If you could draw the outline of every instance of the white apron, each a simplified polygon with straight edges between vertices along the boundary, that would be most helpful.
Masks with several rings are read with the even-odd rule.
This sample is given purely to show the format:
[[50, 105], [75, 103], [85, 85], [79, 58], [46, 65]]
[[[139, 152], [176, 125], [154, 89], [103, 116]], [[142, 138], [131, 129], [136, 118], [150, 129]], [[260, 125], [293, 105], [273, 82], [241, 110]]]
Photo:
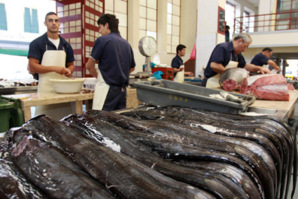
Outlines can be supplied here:
[[103, 78], [101, 73], [99, 69], [98, 72], [97, 82], [95, 86], [95, 88], [93, 100], [92, 109], [95, 110], [102, 110], [104, 103], [110, 87], [105, 81]]
[[[174, 82], [176, 82], [183, 83], [184, 81], [184, 69], [181, 71], [177, 72], [175, 78], [174, 77]], [[179, 66], [182, 67], [184, 68], [184, 65]]]
[[[62, 103], [60, 104], [56, 104], [41, 106], [37, 106], [35, 111], [35, 115], [44, 114], [58, 120], [69, 114], [74, 113], [74, 107], [73, 109], [71, 103]], [[57, 95], [50, 81], [50, 79], [66, 79], [67, 77], [63, 75], [61, 75], [55, 72], [51, 72], [47, 73], [39, 74], [38, 88], [37, 92], [39, 97], [46, 97], [52, 95]], [[50, 66], [61, 66], [65, 67], [66, 57], [66, 53], [62, 50], [46, 50], [43, 56], [43, 57], [41, 64], [45, 67]]]
[[[206, 84], [206, 88], [211, 88], [213, 89], [220, 88], [219, 79], [220, 81], [220, 74], [216, 74], [216, 75], [210, 78], [209, 77]], [[238, 66], [238, 62], [234, 61], [229, 61], [228, 65], [225, 67], [226, 69], [235, 68]]]

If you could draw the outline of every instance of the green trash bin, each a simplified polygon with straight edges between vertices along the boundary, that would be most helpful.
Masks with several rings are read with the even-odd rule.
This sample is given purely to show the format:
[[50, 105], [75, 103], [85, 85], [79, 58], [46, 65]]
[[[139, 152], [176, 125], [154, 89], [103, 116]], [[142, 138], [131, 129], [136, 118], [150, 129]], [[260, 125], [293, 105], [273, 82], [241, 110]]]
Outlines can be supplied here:
[[24, 121], [24, 117], [23, 112], [21, 108], [21, 102], [20, 100], [16, 98], [6, 97], [1, 96], [0, 99], [6, 100], [13, 103], [14, 105], [14, 106], [10, 111], [9, 127], [18, 127], [23, 125]]
[[10, 102], [10, 101], [4, 99], [0, 99], [0, 132], [4, 132], [8, 130], [10, 127], [10, 113], [11, 109], [13, 109], [15, 105], [14, 106], [14, 102]]

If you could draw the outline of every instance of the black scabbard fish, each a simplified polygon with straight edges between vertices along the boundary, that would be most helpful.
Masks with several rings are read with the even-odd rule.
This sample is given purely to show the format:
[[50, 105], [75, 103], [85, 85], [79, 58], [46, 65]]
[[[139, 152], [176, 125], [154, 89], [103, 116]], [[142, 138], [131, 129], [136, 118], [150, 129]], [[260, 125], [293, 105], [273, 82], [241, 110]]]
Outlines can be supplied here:
[[[249, 117], [245, 116], [229, 114], [213, 112], [207, 112], [195, 110], [187, 108], [174, 108], [174, 111], [172, 108], [167, 110], [163, 110], [163, 112], [169, 112], [168, 116], [179, 114], [180, 118], [183, 114], [186, 118], [191, 118], [195, 120], [215, 121], [216, 120], [222, 123], [226, 123], [232, 127], [230, 128], [235, 128], [255, 129], [255, 132], [261, 134], [265, 136], [269, 139], [275, 144], [277, 148], [282, 154], [281, 156], [284, 156], [282, 164], [283, 164], [281, 185], [279, 198], [283, 198], [284, 194], [286, 194], [285, 197], [286, 199], [289, 187], [289, 182], [291, 175], [291, 171], [294, 167], [294, 173], [297, 174], [297, 148], [295, 143], [296, 137], [294, 132], [290, 129], [288, 125], [274, 117], [266, 116]], [[292, 197], [295, 191], [297, 175], [294, 175], [293, 180], [293, 184]]]
[[[257, 143], [254, 142], [246, 139], [233, 137], [229, 136], [221, 136], [220, 139], [225, 141], [242, 147], [253, 152], [255, 154], [260, 158], [262, 159], [265, 164], [267, 169], [271, 174], [272, 178], [275, 183], [275, 190], [277, 190], [278, 183], [280, 182], [281, 177], [281, 167], [280, 168], [275, 166], [274, 160], [271, 155], [267, 151], [267, 150]], [[212, 134], [222, 135], [221, 133], [228, 133], [228, 129], [224, 129], [221, 127], [216, 127], [211, 125], [207, 125], [202, 123], [191, 123], [190, 125], [195, 128], [198, 128], [198, 133], [202, 133], [202, 131]], [[280, 175], [278, 176], [277, 175], [278, 172]], [[276, 171], [279, 169], [279, 172]], [[220, 133], [216, 133], [218, 132], [222, 132]], [[244, 152], [245, 154], [245, 149]]]
[[110, 112], [102, 111], [87, 111], [87, 114], [106, 120], [124, 128], [131, 130], [137, 130], [145, 132], [152, 134], [156, 136], [162, 136], [191, 145], [209, 150], [211, 150], [228, 153], [235, 156], [240, 158], [248, 163], [248, 165], [256, 171], [258, 176], [260, 177], [266, 193], [267, 197], [273, 198], [276, 193], [275, 185], [276, 181], [272, 177], [264, 162], [255, 154], [251, 151], [241, 146], [226, 142], [222, 140], [216, 135], [210, 135], [209, 133], [203, 132], [199, 133], [190, 128], [179, 126], [173, 123], [165, 125], [156, 124], [156, 122], [149, 122], [135, 121], [130, 118]]
[[16, 169], [12, 162], [7, 161], [3, 159], [0, 159], [0, 198], [6, 198], [11, 199], [9, 198], [30, 199], [35, 199], [48, 198], [44, 195], [33, 185], [23, 176], [16, 171]]
[[236, 182], [222, 175], [222, 176], [207, 174], [203, 171], [190, 169], [173, 164], [165, 160], [154, 154], [145, 147], [134, 140], [132, 136], [124, 130], [100, 119], [91, 117], [87, 114], [74, 115], [64, 119], [67, 124], [78, 129], [89, 137], [101, 143], [105, 143], [107, 138], [120, 145], [122, 154], [123, 153], [130, 156], [148, 166], [150, 166], [154, 169], [168, 176], [180, 181], [196, 186], [212, 193], [220, 198], [249, 198], [248, 196], [253, 192], [253, 198], [261, 198], [255, 185], [250, 179], [244, 177]]
[[75, 129], [68, 126], [61, 122], [58, 122], [48, 117], [42, 117], [29, 121], [23, 128], [32, 131], [34, 136], [36, 136], [62, 149], [83, 169], [99, 182], [112, 192], [118, 197], [131, 198], [179, 198], [210, 198], [198, 189], [190, 185], [169, 178], [131, 158], [123, 154], [119, 153], [120, 149], [118, 146], [113, 146], [113, 150], [94, 141], [85, 137]]
[[43, 198], [44, 199], [49, 198], [43, 193], [34, 185], [23, 175], [20, 172], [17, 168], [13, 163], [10, 156], [9, 149], [10, 151], [10, 146], [6, 143], [2, 142], [1, 144], [0, 142], [0, 198], [5, 198], [12, 199], [10, 198], [27, 199], [39, 199]]
[[172, 118], [170, 114], [167, 116], [166, 111], [158, 109], [150, 109], [147, 111], [132, 111], [121, 113], [123, 115], [136, 118], [139, 120], [155, 120], [168, 122], [180, 124], [193, 127], [194, 128], [207, 126], [208, 127], [204, 128], [208, 130], [209, 125], [213, 129], [215, 129], [212, 133], [226, 136], [226, 141], [235, 138], [239, 138], [256, 143], [264, 148], [272, 158], [273, 160], [279, 175], [281, 175], [281, 170], [282, 166], [281, 164], [282, 160], [279, 152], [271, 141], [266, 137], [251, 130], [241, 129], [235, 129], [231, 128], [231, 125], [228, 125], [222, 122], [217, 120], [208, 122], [208, 123], [197, 120], [188, 120], [183, 118], [185, 117], [179, 118]]
[[[223, 121], [219, 119], [213, 120], [213, 117], [208, 117], [208, 115], [205, 117], [195, 117], [194, 113], [187, 115], [184, 112], [186, 111], [179, 111], [157, 108], [153, 109], [151, 108], [147, 110], [137, 110], [126, 112], [120, 113], [123, 115], [135, 118], [139, 120], [151, 120], [164, 121], [165, 124], [170, 123], [174, 123], [186, 125], [195, 128], [201, 127], [214, 134], [223, 135], [222, 139], [228, 142], [237, 143], [241, 145], [251, 149], [263, 159], [267, 166], [271, 171], [274, 177], [272, 178], [277, 178], [275, 186], [278, 193], [280, 189], [282, 182], [282, 161], [283, 153], [277, 150], [274, 144], [266, 137], [261, 134], [254, 132], [254, 129], [246, 128], [242, 126], [242, 128], [237, 128], [229, 122]], [[267, 133], [272, 137], [275, 138], [272, 134]], [[282, 148], [280, 144], [279, 146], [280, 150]], [[186, 118], [191, 118], [191, 120]]]
[[135, 137], [137, 141], [151, 148], [155, 151], [159, 153], [163, 157], [168, 159], [179, 160], [186, 160], [198, 162], [199, 165], [201, 161], [207, 161], [219, 163], [224, 163], [232, 165], [242, 170], [250, 177], [251, 181], [255, 183], [259, 189], [259, 193], [265, 198], [264, 193], [267, 190], [264, 190], [263, 184], [255, 172], [247, 163], [240, 159], [231, 155], [224, 153], [219, 152], [212, 150], [208, 150], [203, 148], [185, 145], [180, 143], [178, 143], [174, 140], [162, 137], [144, 133], [133, 131], [126, 131]]
[[[277, 136], [278, 136], [282, 135], [287, 142], [287, 143], [289, 147], [289, 162], [287, 170], [288, 170], [287, 177], [287, 181], [285, 189], [285, 194], [284, 198], [288, 198], [288, 191], [290, 187], [290, 182], [292, 175], [293, 177], [292, 184], [293, 190], [292, 188], [292, 193], [291, 198], [294, 195], [297, 181], [297, 147], [296, 136], [295, 132], [290, 129], [288, 125], [283, 122], [273, 118], [265, 118], [260, 121], [258, 121], [269, 127], [271, 127], [271, 132], [272, 132]], [[283, 196], [283, 193], [281, 193], [280, 198], [284, 197]], [[293, 175], [292, 174], [293, 171]]]
[[[182, 160], [171, 160], [171, 162], [185, 167], [189, 167], [197, 170], [201, 170], [207, 172], [205, 173], [210, 173], [216, 175], [224, 176], [229, 178], [234, 181], [245, 181], [245, 183], [242, 183], [243, 189], [248, 190], [250, 190], [252, 185], [253, 186], [255, 185], [251, 182], [250, 178], [243, 170], [236, 167], [230, 164], [228, 164], [224, 162], [202, 161]], [[256, 198], [255, 193], [250, 192], [250, 198]]]
[[[183, 123], [187, 123], [189, 119], [192, 123], [196, 123], [192, 121], [199, 121], [205, 123], [214, 125], [220, 127], [224, 127], [228, 129], [235, 130], [235, 129], [244, 131], [245, 136], [248, 132], [254, 131], [254, 135], [258, 134], [267, 138], [275, 145], [280, 154], [281, 162], [276, 162], [277, 167], [281, 167], [277, 165], [282, 165], [282, 173], [280, 168], [276, 170], [278, 170], [278, 178], [279, 180], [277, 194], [279, 193], [281, 199], [285, 191], [285, 187], [289, 187], [289, 179], [288, 177], [290, 173], [292, 164], [295, 165], [298, 163], [295, 161], [291, 161], [292, 156], [293, 157], [292, 153], [297, 153], [297, 149], [291, 150], [291, 145], [289, 142], [290, 137], [289, 136], [285, 129], [289, 129], [285, 124], [278, 122], [271, 118], [265, 117], [249, 117], [245, 116], [228, 114], [213, 112], [207, 112], [201, 111], [185, 108], [173, 107], [175, 108], [166, 108], [161, 110], [157, 109], [152, 111], [152, 109], [148, 111], [158, 114], [158, 110], [162, 115], [159, 120], [168, 120], [167, 117], [177, 120]], [[142, 117], [146, 119], [146, 114], [141, 112]], [[276, 131], [277, 126], [281, 132], [277, 133]], [[269, 120], [270, 121], [275, 123], [274, 124], [270, 124]], [[298, 172], [295, 168], [294, 173]], [[293, 184], [297, 183], [293, 180]], [[286, 194], [288, 189], [286, 188]], [[294, 192], [294, 188], [292, 192]]]
[[[234, 120], [238, 122], [243, 126], [245, 123], [254, 124], [258, 124], [263, 126], [262, 133], [264, 133], [264, 128], [267, 134], [268, 131], [282, 142], [282, 146], [280, 150], [283, 150], [284, 155], [287, 156], [283, 164], [284, 166], [283, 171], [283, 175], [281, 185], [281, 189], [280, 193], [279, 198], [287, 198], [288, 191], [290, 184], [290, 179], [292, 175], [292, 170], [294, 170], [293, 173], [292, 189], [292, 193], [291, 197], [293, 197], [297, 181], [297, 152], [296, 137], [295, 133], [285, 122], [280, 120], [275, 117], [271, 116], [264, 116], [250, 117], [238, 115], [231, 115], [229, 114], [212, 112], [212, 114], [207, 114], [212, 116], [214, 120], [216, 118], [221, 120], [224, 119], [228, 121]], [[200, 111], [189, 109], [184, 109], [187, 113], [188, 116], [190, 112], [200, 112]]]
[[109, 193], [100, 184], [96, 182], [85, 173], [59, 150], [49, 144], [33, 138], [30, 136], [24, 136], [21, 140], [12, 147], [11, 152], [12, 159], [14, 163], [31, 182], [51, 198], [79, 198], [83, 199], [92, 198], [103, 198], [110, 199], [115, 198]]
[[[248, 139], [253, 139], [253, 141], [258, 142], [255, 136], [263, 136], [271, 141], [280, 154], [280, 161], [276, 160], [276, 155], [275, 160], [278, 172], [278, 186], [279, 198], [283, 198], [284, 194], [287, 194], [290, 183], [289, 182], [291, 175], [291, 170], [294, 168], [292, 196], [293, 197], [295, 190], [297, 178], [297, 150], [295, 133], [289, 127], [285, 122], [281, 121], [274, 117], [268, 116], [245, 116], [214, 112], [208, 112], [204, 111], [178, 107], [155, 108], [151, 108], [145, 111], [141, 110], [133, 111], [134, 112], [121, 113], [123, 114], [140, 119], [168, 120], [186, 124], [188, 122], [199, 121], [208, 124], [233, 130], [242, 130], [244, 136], [249, 135]], [[272, 149], [266, 147], [267, 142], [261, 142], [260, 144], [264, 146], [273, 156]], [[253, 132], [253, 137], [250, 136], [249, 132]], [[287, 195], [284, 197], [287, 198]]]
[[[144, 111], [137, 111], [135, 114], [132, 110], [128, 115], [139, 118], [149, 118], [150, 122], [154, 118], [158, 118], [158, 121], [153, 122], [155, 123], [159, 123], [164, 126], [173, 126], [176, 128], [180, 128], [176, 124], [187, 125], [183, 127], [185, 128], [193, 127], [193, 129], [200, 128], [200, 131], [198, 131], [198, 134], [202, 134], [202, 131], [209, 133], [220, 135], [229, 135], [227, 136], [220, 136], [220, 139], [244, 147], [258, 155], [264, 162], [266, 166], [270, 172], [275, 183], [275, 190], [277, 190], [277, 185], [280, 180], [281, 176], [281, 164], [275, 164], [274, 160], [280, 162], [280, 157], [278, 153], [273, 154], [276, 159], [273, 159], [270, 153], [266, 152], [268, 151], [263, 148], [263, 146], [258, 143], [244, 139], [239, 138], [231, 136], [230, 129], [226, 129], [219, 125], [214, 127], [212, 124], [206, 124], [202, 122], [192, 120], [176, 119], [167, 117], [166, 112], [161, 110], [159, 114], [158, 114], [158, 110], [154, 110], [150, 109], [148, 112]], [[275, 149], [270, 141], [272, 151]], [[245, 132], [240, 132], [237, 134], [248, 134]], [[213, 138], [215, 136], [209, 135]], [[203, 139], [197, 138], [201, 141]], [[155, 113], [152, 116], [152, 112]], [[280, 175], [277, 177], [278, 173]], [[158, 115], [160, 115], [159, 119]]]

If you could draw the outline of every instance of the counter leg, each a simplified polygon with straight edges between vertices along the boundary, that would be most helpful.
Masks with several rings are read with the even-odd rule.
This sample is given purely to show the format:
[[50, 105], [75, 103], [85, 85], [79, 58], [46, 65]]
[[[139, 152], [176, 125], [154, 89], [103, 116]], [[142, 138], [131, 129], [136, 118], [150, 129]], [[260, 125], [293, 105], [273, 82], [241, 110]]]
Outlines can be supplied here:
[[91, 110], [92, 108], [93, 99], [89, 100], [85, 100], [86, 110]]
[[294, 108], [289, 114], [289, 119], [294, 119], [295, 110], [295, 106]]
[[83, 106], [82, 108], [83, 104], [83, 102], [81, 99], [80, 101], [76, 101], [75, 107], [77, 115], [78, 114], [84, 113], [83, 112]]
[[30, 118], [31, 120], [31, 107], [24, 107], [26, 108], [22, 108], [24, 116], [24, 121], [27, 122]]

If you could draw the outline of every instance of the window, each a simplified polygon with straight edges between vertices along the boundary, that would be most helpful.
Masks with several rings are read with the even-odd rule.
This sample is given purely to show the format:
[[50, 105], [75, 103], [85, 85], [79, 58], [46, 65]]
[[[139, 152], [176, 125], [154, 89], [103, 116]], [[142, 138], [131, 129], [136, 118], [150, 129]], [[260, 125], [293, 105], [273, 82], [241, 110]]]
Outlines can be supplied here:
[[5, 4], [0, 3], [0, 30], [7, 30], [7, 22], [6, 15]]
[[298, 0], [278, 0], [277, 3], [277, 11], [276, 28], [278, 30], [297, 29], [298, 27]]
[[139, 21], [139, 34], [140, 38], [144, 37], [145, 36], [151, 36], [156, 39], [157, 39], [157, 1], [155, 0], [140, 0], [139, 11], [140, 20]]
[[36, 9], [25, 8], [24, 15], [24, 32], [33, 33], [39, 33], [38, 18], [38, 14]]
[[244, 11], [243, 25], [244, 27], [243, 28], [244, 32], [249, 32], [250, 30], [249, 31], [250, 27], [250, 20], [249, 16], [250, 18], [250, 13], [246, 11]]
[[179, 44], [180, 40], [180, 28], [179, 30], [180, 24], [180, 0], [168, 0], [167, 7], [167, 53], [175, 53], [176, 55], [176, 46]]
[[[228, 2], [226, 2], [225, 11], [225, 16], [226, 26], [227, 24], [230, 28], [230, 34], [232, 33], [233, 35], [234, 31], [234, 20], [236, 16], [236, 6]], [[241, 27], [236, 27], [236, 29], [238, 29]]]
[[119, 20], [119, 30], [122, 37], [127, 40], [127, 0], [105, 0], [105, 13], [114, 14]]

